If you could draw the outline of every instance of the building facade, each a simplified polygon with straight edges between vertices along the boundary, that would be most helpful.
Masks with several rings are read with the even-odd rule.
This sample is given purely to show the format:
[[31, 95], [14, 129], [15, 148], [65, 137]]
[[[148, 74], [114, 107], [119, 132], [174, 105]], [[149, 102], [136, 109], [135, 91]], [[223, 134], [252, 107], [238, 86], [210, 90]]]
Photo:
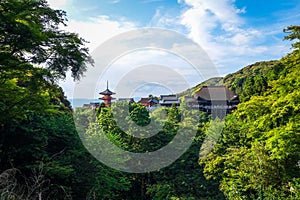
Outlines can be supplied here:
[[180, 101], [176, 95], [161, 95], [160, 97], [159, 104], [162, 106], [171, 107], [174, 103], [177, 107], [178, 106], [180, 105]]
[[199, 110], [207, 113], [212, 115], [213, 118], [223, 118], [227, 115], [226, 114], [230, 113], [237, 108], [237, 106], [240, 102], [238, 95], [237, 95], [226, 87], [224, 86], [203, 86], [199, 91], [194, 94], [194, 97], [197, 101], [199, 106]]

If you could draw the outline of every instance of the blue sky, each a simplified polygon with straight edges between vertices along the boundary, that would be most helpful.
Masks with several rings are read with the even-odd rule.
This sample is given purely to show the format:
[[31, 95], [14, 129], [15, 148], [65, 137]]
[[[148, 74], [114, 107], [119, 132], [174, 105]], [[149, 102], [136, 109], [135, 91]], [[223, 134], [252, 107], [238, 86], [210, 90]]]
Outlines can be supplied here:
[[[290, 45], [288, 41], [283, 41], [284, 34], [282, 33], [282, 29], [290, 25], [299, 25], [300, 17], [300, 2], [297, 0], [290, 0], [288, 1], [280, 0], [182, 0], [73, 0], [49, 0], [49, 3], [53, 8], [66, 10], [69, 21], [68, 25], [65, 29], [69, 31], [76, 32], [82, 37], [91, 42], [88, 45], [92, 53], [100, 45], [112, 37], [130, 30], [138, 29], [146, 27], [157, 27], [179, 32], [198, 44], [207, 54], [212, 61], [218, 72], [216, 75], [221, 76], [234, 72], [243, 67], [257, 61], [279, 59], [290, 51]], [[83, 94], [73, 95], [74, 84], [69, 77], [67, 80], [61, 84], [69, 98], [92, 98]], [[155, 53], [152, 58], [144, 58], [139, 54], [138, 58], [133, 54], [131, 59], [159, 59]], [[100, 85], [105, 85], [106, 80], [97, 80], [98, 87], [92, 90], [98, 90]], [[188, 83], [192, 86], [200, 82], [200, 79], [195, 78]], [[117, 85], [117, 80], [113, 80], [110, 84], [113, 90]], [[126, 66], [125, 60], [131, 60], [127, 57], [121, 62]], [[151, 92], [151, 90], [145, 90], [145, 92]], [[163, 62], [164, 66], [169, 63]]]

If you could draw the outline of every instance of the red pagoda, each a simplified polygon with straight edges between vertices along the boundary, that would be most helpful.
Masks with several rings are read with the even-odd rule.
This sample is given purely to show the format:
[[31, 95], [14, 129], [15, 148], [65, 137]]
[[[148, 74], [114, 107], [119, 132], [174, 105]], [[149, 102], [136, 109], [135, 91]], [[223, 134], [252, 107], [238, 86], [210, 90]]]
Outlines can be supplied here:
[[111, 100], [116, 99], [110, 96], [114, 94], [115, 94], [115, 93], [109, 90], [108, 87], [108, 80], [107, 83], [107, 89], [105, 91], [98, 93], [104, 96], [98, 99], [103, 100], [106, 106], [110, 106], [111, 104]]

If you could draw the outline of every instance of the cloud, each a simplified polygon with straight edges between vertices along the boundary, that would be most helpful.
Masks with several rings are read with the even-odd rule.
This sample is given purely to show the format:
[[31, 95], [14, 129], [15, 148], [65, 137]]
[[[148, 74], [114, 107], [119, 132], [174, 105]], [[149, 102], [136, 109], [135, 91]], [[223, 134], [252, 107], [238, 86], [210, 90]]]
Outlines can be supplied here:
[[[190, 37], [195, 41], [205, 48], [209, 51], [212, 45], [212, 44], [216, 44], [221, 42], [234, 43], [234, 40], [231, 39], [235, 37], [235, 42], [237, 42], [238, 38], [242, 38], [251, 37], [251, 35], [245, 35], [243, 31], [239, 28], [243, 23], [243, 21], [238, 15], [237, 9], [228, 0], [220, 1], [213, 0], [207, 1], [185, 0], [185, 3], [191, 7], [181, 15], [181, 19], [180, 23], [188, 28]], [[219, 33], [222, 32], [222, 34]]]
[[279, 46], [278, 41], [273, 41], [273, 43], [266, 43], [268, 37], [276, 37], [273, 33], [273, 27], [255, 28], [248, 25], [246, 20], [240, 15], [246, 12], [246, 8], [237, 8], [234, 4], [235, 0], [211, 0], [207, 1], [191, 0], [178, 0], [179, 3], [188, 6], [181, 15], [179, 23], [187, 28], [189, 37], [199, 44], [208, 54], [215, 64], [219, 69], [221, 74], [226, 74], [244, 66], [260, 59], [277, 58], [283, 55], [277, 50], [274, 51], [273, 48]]
[[161, 7], [157, 7], [159, 8], [156, 8], [155, 13], [151, 19], [148, 26], [152, 27], [156, 27], [167, 28], [169, 29], [183, 32], [183, 26], [177, 22], [181, 20], [180, 16], [173, 16], [173, 15], [168, 13], [165, 8]]
[[[139, 29], [119, 35], [115, 38], [104, 43], [93, 52], [96, 66], [94, 68], [90, 68], [85, 77], [76, 87], [75, 97], [87, 97], [91, 98], [98, 96], [98, 92], [104, 89], [106, 80], [110, 80], [110, 87], [117, 92], [116, 96], [125, 97], [132, 94], [133, 91], [141, 85], [145, 85], [145, 83], [158, 83], [162, 86], [166, 86], [170, 91], [179, 92], [193, 86], [202, 81], [201, 77], [206, 71], [200, 69], [211, 66], [205, 54], [202, 55], [202, 50], [197, 49], [197, 45], [178, 33], [165, 30], [166, 29]], [[210, 67], [208, 71], [213, 71]], [[197, 55], [193, 55], [195, 51]], [[139, 70], [142, 66], [143, 70]], [[199, 72], [202, 72], [201, 76]]]
[[111, 3], [116, 4], [114, 3], [118, 3], [122, 0], [111, 0]]
[[[131, 78], [136, 78], [137, 85], [141, 83], [144, 78], [139, 77], [134, 74], [127, 74], [137, 66], [159, 64], [167, 66], [171, 66], [174, 71], [188, 79], [188, 83], [195, 85], [203, 80], [198, 79], [192, 76], [195, 70], [184, 65], [171, 56], [163, 56], [159, 54], [154, 54], [148, 51], [137, 52], [121, 58], [117, 62], [113, 63], [118, 70], [107, 71], [108, 75], [99, 82], [99, 76], [96, 72], [98, 67], [108, 59], [116, 52], [122, 52], [130, 47], [139, 44], [143, 45], [148, 40], [152, 42], [149, 46], [160, 46], [171, 51], [189, 52], [189, 60], [195, 60], [202, 58], [207, 58], [205, 51], [211, 59], [220, 72], [211, 74], [203, 70], [204, 74], [208, 74], [214, 76], [218, 76], [233, 72], [248, 64], [261, 60], [265, 60], [270, 58], [275, 59], [285, 54], [287, 47], [278, 36], [278, 26], [273, 24], [267, 27], [254, 27], [249, 25], [243, 15], [247, 11], [245, 7], [239, 8], [236, 7], [233, 0], [205, 0], [201, 1], [197, 0], [177, 0], [182, 8], [181, 13], [176, 14], [168, 12], [167, 8], [158, 7], [154, 16], [149, 24], [150, 27], [159, 27], [171, 29], [185, 33], [205, 50], [204, 52], [198, 52], [194, 50], [195, 46], [181, 41], [176, 38], [172, 38], [172, 35], [164, 37], [157, 37], [168, 32], [162, 32], [157, 35], [149, 35], [145, 32], [141, 38], [139, 34], [128, 35], [115, 41], [118, 44], [116, 49], [106, 48], [102, 49], [101, 58], [95, 58], [96, 62], [96, 66], [87, 73], [86, 88], [80, 88], [81, 93], [74, 97], [93, 97], [95, 91], [96, 96], [100, 90], [105, 89], [105, 83], [107, 79], [111, 80], [110, 85], [113, 90], [119, 79], [126, 75]], [[95, 18], [91, 18], [87, 21], [69, 20], [66, 30], [77, 33], [89, 42], [88, 45], [93, 55], [97, 55], [97, 47], [101, 44], [114, 36], [129, 30], [133, 30], [138, 27], [137, 23], [128, 20], [124, 18], [113, 19], [108, 16], [101, 15]], [[67, 80], [63, 86], [66, 91], [69, 98], [73, 97], [72, 91], [74, 84], [71, 80]], [[162, 80], [166, 74], [167, 70], [157, 73], [157, 80]], [[61, 6], [71, 0], [64, 0]], [[174, 83], [174, 80], [165, 80], [169, 83]], [[88, 92], [92, 89], [92, 95]], [[202, 66], [212, 66], [209, 62], [208, 65]], [[89, 93], [85, 96], [85, 92]]]
[[91, 51], [95, 50], [95, 48], [105, 41], [114, 36], [123, 32], [136, 28], [136, 24], [134, 23], [121, 18], [118, 20], [112, 20], [107, 16], [102, 15], [104, 16], [99, 16], [95, 18], [92, 18], [88, 21], [84, 21], [70, 20], [67, 24], [66, 30], [80, 34], [78, 35], [83, 38], [89, 42], [87, 45], [90, 49]]
[[69, 0], [47, 0], [47, 1], [51, 8], [56, 9], [61, 9], [65, 6], [67, 5], [68, 1]]
[[[84, 39], [89, 42], [85, 45], [90, 48], [90, 52], [96, 49], [99, 45], [112, 37], [121, 33], [135, 28], [137, 26], [133, 22], [127, 21], [123, 19], [117, 20], [112, 20], [107, 16], [98, 16], [97, 18], [92, 18], [88, 21], [69, 20], [66, 27], [61, 27], [70, 32], [74, 32]], [[72, 99], [74, 95], [74, 86], [78, 83], [74, 83], [69, 73], [65, 81], [61, 81], [60, 84], [63, 87], [67, 97]], [[93, 67], [89, 67], [88, 72], [93, 69]], [[90, 88], [85, 88], [86, 91]]]

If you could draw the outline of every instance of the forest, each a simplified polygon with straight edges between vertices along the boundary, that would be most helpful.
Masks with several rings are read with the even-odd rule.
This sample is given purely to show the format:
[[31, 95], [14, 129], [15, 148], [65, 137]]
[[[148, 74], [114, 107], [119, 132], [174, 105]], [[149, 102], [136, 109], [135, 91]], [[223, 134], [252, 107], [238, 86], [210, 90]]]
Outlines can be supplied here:
[[[292, 41], [292, 51], [279, 60], [258, 62], [226, 76], [204, 84], [224, 84], [239, 95], [241, 102], [233, 113], [226, 116], [222, 131], [212, 151], [199, 159], [199, 151], [206, 138], [213, 140], [214, 136], [213, 128], [218, 129], [221, 124], [219, 119], [212, 120], [208, 114], [193, 110], [190, 115], [185, 113], [184, 102], [180, 107], [160, 108], [152, 112], [138, 104], [117, 103], [107, 108], [103, 104], [95, 111], [84, 107], [73, 109], [57, 81], [66, 78], [66, 74], [69, 70], [74, 80], [80, 80], [89, 65], [94, 63], [85, 45], [86, 41], [77, 34], [64, 31], [58, 28], [66, 24], [66, 15], [64, 11], [51, 9], [46, 1], [24, 0], [17, 1], [1, 0], [0, 5], [0, 161], [0, 200], [23, 200], [98, 199], [151, 200], [220, 200], [224, 199], [235, 200], [291, 200], [300, 199], [300, 40], [300, 26], [289, 26], [283, 30], [286, 35], [283, 39]], [[129, 173], [110, 168], [97, 160], [87, 149], [97, 146], [97, 140], [103, 136], [108, 138], [116, 145], [128, 151], [135, 152], [154, 151], [169, 143], [179, 132], [183, 126], [186, 132], [197, 131], [190, 147], [183, 155], [170, 165], [156, 171], [144, 173]], [[143, 139], [134, 137], [120, 129], [113, 116], [115, 109], [122, 106], [129, 108], [129, 115], [124, 118], [124, 122], [128, 122], [128, 131], [134, 134], [136, 125], [145, 126], [154, 120], [163, 127], [155, 136]], [[91, 147], [84, 146], [80, 138], [84, 134]], [[192, 93], [201, 86], [196, 87], [185, 92]], [[162, 121], [160, 113], [167, 113]], [[130, 162], [127, 157], [119, 162]], [[120, 110], [119, 115], [126, 116]], [[186, 120], [181, 120], [184, 115]]]

